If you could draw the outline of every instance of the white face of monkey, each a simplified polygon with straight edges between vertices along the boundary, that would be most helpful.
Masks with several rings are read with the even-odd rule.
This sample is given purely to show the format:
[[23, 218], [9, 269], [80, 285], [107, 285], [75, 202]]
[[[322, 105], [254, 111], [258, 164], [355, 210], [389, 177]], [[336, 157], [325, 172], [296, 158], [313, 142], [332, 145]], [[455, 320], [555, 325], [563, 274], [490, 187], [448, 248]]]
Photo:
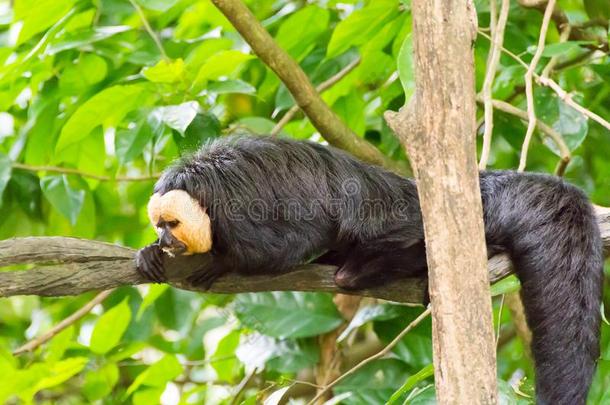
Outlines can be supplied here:
[[171, 255], [178, 254], [185, 254], [204, 253], [211, 249], [212, 242], [211, 221], [204, 208], [184, 190], [172, 190], [162, 195], [156, 193], [152, 195], [148, 205], [148, 212], [149, 218], [157, 233], [161, 247], [167, 253]]

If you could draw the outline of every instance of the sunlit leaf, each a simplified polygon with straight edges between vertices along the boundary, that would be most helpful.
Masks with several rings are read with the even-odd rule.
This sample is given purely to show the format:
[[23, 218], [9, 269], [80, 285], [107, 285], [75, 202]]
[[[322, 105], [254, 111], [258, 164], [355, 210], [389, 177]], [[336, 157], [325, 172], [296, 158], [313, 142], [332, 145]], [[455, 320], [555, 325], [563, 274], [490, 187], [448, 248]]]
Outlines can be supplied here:
[[106, 77], [107, 71], [107, 65], [104, 58], [94, 54], [83, 54], [75, 63], [66, 67], [61, 76], [60, 81], [60, 87], [62, 91], [70, 93], [77, 93], [84, 90], [88, 87], [101, 81]]
[[253, 56], [236, 50], [228, 50], [224, 51], [221, 51], [213, 55], [203, 63], [199, 71], [195, 80], [195, 83], [200, 83], [209, 80], [217, 80], [224, 76], [230, 76], [235, 70], [239, 68], [242, 63], [253, 58]]
[[236, 93], [249, 94], [253, 94], [256, 92], [256, 88], [248, 83], [241, 80], [225, 80], [223, 81], [218, 81], [209, 83], [206, 88], [207, 91], [218, 94]]
[[166, 355], [158, 361], [147, 368], [135, 378], [134, 382], [129, 386], [126, 392], [126, 395], [130, 395], [141, 386], [159, 387], [163, 387], [167, 382], [172, 380], [182, 373], [183, 369], [175, 356], [170, 355]]
[[346, 18], [340, 21], [337, 25], [328, 44], [327, 55], [329, 58], [337, 55], [345, 51], [351, 46], [362, 44], [381, 28], [398, 13], [398, 2], [393, 0], [377, 0], [369, 3], [365, 8], [355, 11]]
[[83, 387], [83, 393], [89, 401], [95, 401], [103, 398], [107, 395], [111, 393], [119, 377], [119, 369], [115, 363], [108, 363], [96, 370], [89, 371], [86, 375]]
[[147, 67], [142, 70], [142, 74], [149, 80], [156, 83], [176, 83], [184, 80], [184, 61], [180, 58], [172, 61], [162, 60], [152, 67]]
[[62, 129], [56, 148], [58, 152], [70, 145], [79, 141], [88, 136], [91, 131], [99, 125], [108, 126], [116, 125], [128, 112], [146, 104], [147, 100], [147, 87], [141, 84], [136, 84], [132, 85], [120, 85], [107, 88], [89, 99], [76, 110], [70, 117]]
[[[319, 36], [327, 29], [329, 20], [329, 11], [314, 5], [309, 5], [290, 15], [282, 24], [277, 32], [276, 37], [278, 44], [297, 60], [301, 60], [311, 49], [317, 37]], [[299, 30], [294, 28], [299, 26]]]
[[495, 283], [490, 287], [492, 296], [495, 296], [514, 292], [519, 291], [521, 285], [518, 278], [514, 274]]
[[160, 12], [166, 11], [175, 5], [179, 0], [136, 0], [139, 4], [145, 8], [156, 11], [162, 11]]
[[91, 29], [89, 28], [85, 28], [81, 30], [68, 33], [62, 37], [57, 41], [50, 44], [46, 51], [47, 54], [51, 55], [70, 49], [78, 48], [87, 45], [109, 38], [113, 36], [134, 29], [130, 26], [124, 25], [119, 25], [117, 26], [99, 26]]
[[127, 328], [131, 319], [131, 311], [126, 299], [118, 304], [106, 311], [98, 320], [93, 330], [91, 337], [90, 348], [94, 353], [103, 354], [108, 352], [118, 344]]
[[77, 0], [16, 0], [14, 7], [14, 20], [23, 22], [16, 45], [18, 45], [26, 41], [38, 33], [50, 27], [66, 14]]
[[398, 71], [405, 95], [405, 100], [408, 102], [415, 90], [415, 78], [413, 60], [413, 51], [412, 38], [409, 33], [405, 38], [399, 52], [397, 63], [398, 65]]

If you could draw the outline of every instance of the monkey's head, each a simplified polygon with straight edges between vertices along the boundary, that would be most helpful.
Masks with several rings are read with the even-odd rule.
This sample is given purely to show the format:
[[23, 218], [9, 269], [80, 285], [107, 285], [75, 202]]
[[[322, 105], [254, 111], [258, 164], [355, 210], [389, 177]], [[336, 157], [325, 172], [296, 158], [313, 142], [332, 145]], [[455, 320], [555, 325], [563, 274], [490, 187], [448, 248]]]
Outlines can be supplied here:
[[172, 256], [178, 254], [186, 255], [207, 252], [211, 249], [212, 241], [211, 224], [210, 219], [205, 210], [199, 203], [186, 192], [182, 190], [171, 190], [162, 195], [158, 193], [153, 194], [148, 204], [148, 212], [149, 218], [157, 233], [161, 249]]

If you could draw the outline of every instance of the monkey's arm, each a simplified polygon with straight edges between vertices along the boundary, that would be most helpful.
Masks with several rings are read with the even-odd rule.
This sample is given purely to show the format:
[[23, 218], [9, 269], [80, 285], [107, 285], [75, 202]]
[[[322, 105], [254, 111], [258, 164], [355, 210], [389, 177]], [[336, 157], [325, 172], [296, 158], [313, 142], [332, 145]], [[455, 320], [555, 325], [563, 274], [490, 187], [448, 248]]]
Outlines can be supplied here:
[[[166, 283], [168, 279], [165, 273], [163, 255], [166, 255], [161, 248], [157, 240], [153, 243], [141, 249], [137, 252], [135, 257], [137, 270], [146, 280], [156, 283]], [[215, 280], [225, 273], [225, 267], [217, 260], [213, 260], [213, 264], [207, 263], [201, 268], [195, 270], [186, 278], [187, 282], [193, 286], [209, 289]]]

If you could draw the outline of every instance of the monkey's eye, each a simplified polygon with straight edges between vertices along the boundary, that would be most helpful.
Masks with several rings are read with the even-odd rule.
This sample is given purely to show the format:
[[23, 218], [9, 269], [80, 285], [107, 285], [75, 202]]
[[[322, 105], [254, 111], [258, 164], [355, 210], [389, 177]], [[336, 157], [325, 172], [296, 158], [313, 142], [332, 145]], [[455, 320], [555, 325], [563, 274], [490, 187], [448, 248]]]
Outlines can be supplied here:
[[171, 227], [169, 228], [174, 228], [180, 224], [181, 223], [177, 220], [172, 220], [174, 221], [169, 221], [167, 222], [167, 226]]

